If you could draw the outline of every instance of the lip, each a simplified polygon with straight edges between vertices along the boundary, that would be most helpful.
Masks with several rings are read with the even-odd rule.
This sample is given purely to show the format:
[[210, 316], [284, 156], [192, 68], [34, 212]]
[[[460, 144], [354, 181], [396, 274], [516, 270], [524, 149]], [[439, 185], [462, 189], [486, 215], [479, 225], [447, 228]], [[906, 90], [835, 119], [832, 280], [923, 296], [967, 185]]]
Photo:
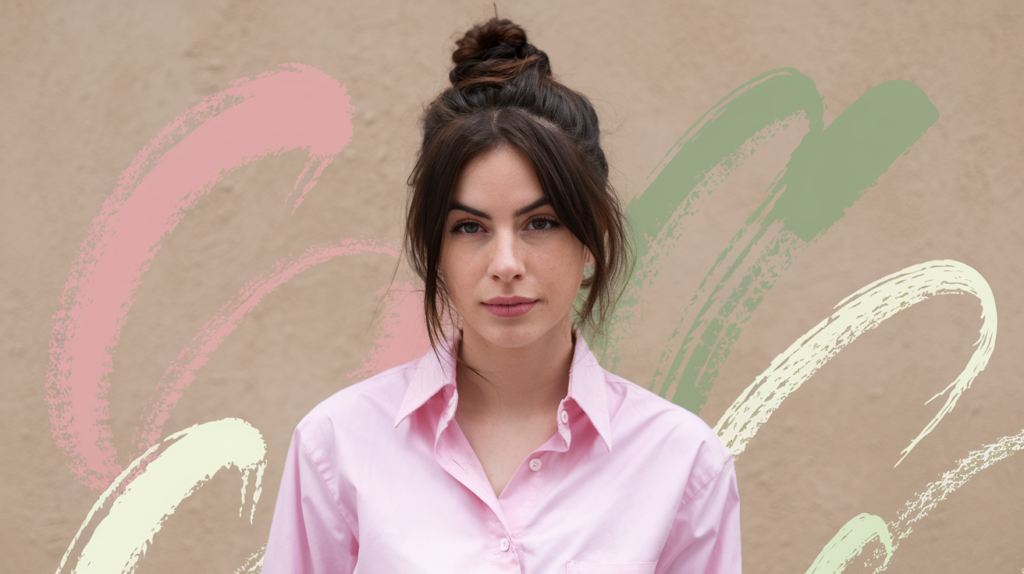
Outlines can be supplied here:
[[516, 297], [494, 297], [482, 303], [485, 308], [493, 314], [499, 317], [508, 318], [518, 317], [524, 315], [530, 311], [537, 302], [536, 299], [514, 296]]

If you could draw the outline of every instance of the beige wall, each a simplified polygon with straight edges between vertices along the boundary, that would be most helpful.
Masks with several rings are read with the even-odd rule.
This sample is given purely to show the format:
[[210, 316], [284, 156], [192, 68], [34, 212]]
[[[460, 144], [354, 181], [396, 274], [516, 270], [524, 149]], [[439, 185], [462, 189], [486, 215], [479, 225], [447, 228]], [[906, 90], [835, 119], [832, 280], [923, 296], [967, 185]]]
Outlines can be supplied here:
[[[499, 2], [498, 11], [522, 23], [564, 83], [590, 96], [601, 115], [615, 185], [625, 200], [643, 192], [649, 172], [692, 123], [735, 87], [772, 68], [794, 67], [816, 81], [829, 123], [865, 91], [886, 80], [908, 79], [925, 91], [941, 117], [833, 227], [800, 255], [753, 315], [721, 371], [701, 416], [712, 425], [745, 386], [847, 295], [889, 273], [926, 260], [953, 259], [974, 267], [990, 284], [998, 310], [998, 339], [990, 363], [939, 426], [895, 469], [900, 452], [939, 410], [923, 402], [952, 382], [968, 362], [981, 322], [976, 298], [939, 296], [900, 313], [844, 350], [789, 399], [738, 458], [745, 566], [747, 572], [803, 572], [842, 525], [862, 511], [894, 521], [904, 504], [970, 452], [1024, 428], [1024, 357], [1024, 295], [1020, 291], [1024, 190], [1019, 170], [1023, 162], [1024, 4], [1017, 2], [653, 2]], [[451, 43], [469, 24], [494, 12], [490, 2], [214, 2], [7, 2], [0, 23], [0, 158], [2, 286], [0, 290], [0, 437], [0, 550], [6, 572], [53, 572], [99, 494], [77, 482], [51, 436], [46, 394], [49, 343], [63, 285], [91, 222], [137, 152], [176, 115], [232, 82], [295, 61], [315, 67], [344, 83], [354, 106], [354, 137], [293, 216], [283, 202], [305, 160], [297, 151], [246, 166], [226, 178], [183, 219], [146, 272], [113, 357], [109, 396], [114, 443], [125, 452], [142, 408], [169, 363], [221, 304], [274, 261], [343, 235], [399, 240], [407, 177], [418, 141], [417, 119], [423, 103], [445, 86]], [[253, 525], [238, 518], [238, 472], [223, 471], [180, 505], [140, 564], [140, 572], [231, 572], [265, 541], [290, 432], [308, 409], [350, 381], [372, 343], [377, 291], [391, 277], [392, 257], [362, 254], [326, 263], [296, 278], [262, 301], [205, 365], [165, 426], [165, 435], [198, 423], [239, 416], [260, 430], [268, 448], [266, 480]], [[942, 502], [900, 543], [889, 571], [1008, 572], [1024, 568], [1024, 459], [1021, 454], [987, 468]], [[661, 347], [700, 278], [786, 161], [806, 129], [798, 126], [776, 138], [729, 178], [694, 219], [634, 333], [619, 374], [646, 385]]]

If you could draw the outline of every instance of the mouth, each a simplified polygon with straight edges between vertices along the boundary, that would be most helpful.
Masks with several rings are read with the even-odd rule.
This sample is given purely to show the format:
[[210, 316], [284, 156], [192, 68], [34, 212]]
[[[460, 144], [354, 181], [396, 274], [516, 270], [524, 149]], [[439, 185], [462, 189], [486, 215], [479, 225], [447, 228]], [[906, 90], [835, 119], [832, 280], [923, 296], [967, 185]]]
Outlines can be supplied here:
[[485, 308], [493, 314], [499, 317], [508, 318], [518, 317], [524, 315], [531, 310], [538, 300], [524, 297], [494, 297], [482, 303]]

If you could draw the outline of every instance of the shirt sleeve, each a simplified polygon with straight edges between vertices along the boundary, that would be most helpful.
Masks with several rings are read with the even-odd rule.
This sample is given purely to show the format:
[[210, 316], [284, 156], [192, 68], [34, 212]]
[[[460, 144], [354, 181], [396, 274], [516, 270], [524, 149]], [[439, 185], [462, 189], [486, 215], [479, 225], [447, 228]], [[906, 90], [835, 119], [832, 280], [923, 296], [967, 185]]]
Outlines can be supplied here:
[[278, 495], [262, 568], [262, 574], [348, 574], [354, 571], [358, 553], [357, 527], [351, 513], [337, 502], [316, 464], [306, 448], [297, 429], [292, 438]]
[[729, 456], [720, 470], [705, 486], [688, 500], [681, 501], [672, 529], [657, 563], [656, 574], [739, 574], [742, 570], [740, 538], [739, 499], [733, 459]]

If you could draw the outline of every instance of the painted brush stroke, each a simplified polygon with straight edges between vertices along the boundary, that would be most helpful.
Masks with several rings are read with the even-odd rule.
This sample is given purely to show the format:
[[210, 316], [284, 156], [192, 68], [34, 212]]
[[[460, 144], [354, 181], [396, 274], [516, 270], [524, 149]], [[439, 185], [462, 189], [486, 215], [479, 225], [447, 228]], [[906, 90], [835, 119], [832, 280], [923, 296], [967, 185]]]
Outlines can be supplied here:
[[423, 290], [409, 283], [397, 283], [383, 287], [378, 292], [384, 311], [378, 324], [376, 337], [373, 348], [367, 353], [361, 366], [348, 375], [350, 380], [359, 381], [391, 368], [421, 357], [430, 347], [423, 314]]
[[942, 474], [939, 479], [926, 485], [922, 492], [905, 504], [895, 520], [887, 524], [877, 516], [862, 514], [849, 521], [823, 549], [807, 572], [817, 574], [840, 573], [862, 553], [867, 544], [877, 539], [884, 547], [876, 551], [864, 564], [869, 567], [881, 557], [883, 562], [874, 568], [875, 574], [886, 570], [900, 542], [910, 536], [914, 524], [920, 521], [976, 474], [1009, 457], [1024, 448], [1024, 430], [1014, 435], [1006, 436], [993, 443], [971, 452], [957, 463], [956, 467]]
[[[763, 73], [729, 95], [691, 127], [672, 151], [654, 182], [626, 208], [633, 224], [639, 266], [622, 299], [618, 323], [629, 320], [643, 301], [644, 293], [656, 276], [678, 225], [669, 223], [691, 214], [693, 201], [714, 191], [708, 176], [717, 165], [730, 169], [737, 151], [749, 138], [771, 126], [803, 115], [811, 129], [794, 152], [784, 172], [769, 187], [764, 202], [756, 208], [719, 257], [693, 296], [680, 324], [667, 343], [650, 385], [652, 390], [696, 413], [701, 409], [718, 372], [746, 322], [798, 252], [832, 226], [859, 197], [938, 119], [938, 112], [921, 89], [908, 81], [888, 81], [866, 92], [825, 129], [821, 99], [811, 79], [790, 68]], [[621, 335], [599, 342], [603, 363], [614, 371]]]
[[[913, 499], [907, 502], [894, 521], [889, 524], [889, 529], [893, 534], [894, 543], [893, 550], [912, 533], [912, 526], [921, 520], [975, 475], [1021, 450], [1024, 449], [1024, 429], [1015, 435], [1005, 436], [993, 443], [971, 452], [965, 457], [957, 461], [956, 467], [942, 474], [939, 479], [926, 485], [922, 492]], [[880, 566], [875, 572], [885, 569]]]
[[[110, 484], [87, 517], [61, 562], [58, 572], [132, 572], [160, 527], [180, 504], [219, 469], [233, 464], [243, 470], [242, 503], [244, 508], [250, 470], [257, 469], [250, 523], [259, 497], [265, 450], [260, 433], [243, 421], [229, 419], [186, 429], [158, 443], [165, 421], [202, 366], [263, 298], [302, 272], [337, 257], [369, 252], [399, 257], [398, 248], [381, 240], [347, 238], [311, 247], [299, 256], [284, 258], [250, 281], [212, 317], [170, 365], [146, 409], [135, 435], [136, 452], [146, 451], [111, 482], [104, 477], [117, 469], [110, 433], [105, 394], [112, 350], [141, 278], [160, 245], [196, 200], [232, 170], [266, 156], [301, 147], [311, 155], [295, 185], [297, 207], [327, 164], [351, 139], [350, 107], [344, 89], [335, 80], [307, 66], [291, 65], [275, 72], [233, 82], [232, 88], [208, 98], [179, 116], [139, 153], [93, 224], [66, 287], [51, 346], [50, 396], [52, 417], [55, 439], [72, 461], [78, 479], [95, 488]], [[422, 301], [410, 284], [389, 288], [384, 303], [387, 310], [374, 347], [360, 371], [368, 376], [420, 354], [428, 347], [421, 311]], [[259, 573], [263, 555], [262, 547], [238, 571]], [[101, 350], [80, 341], [110, 332], [111, 344]], [[97, 302], [94, 296], [105, 289], [115, 293]], [[76, 370], [58, 370], [75, 360]], [[74, 565], [67, 560], [77, 553]]]
[[820, 96], [810, 78], [790, 68], [769, 71], [754, 78], [730, 93], [698, 119], [673, 146], [651, 173], [658, 174], [644, 192], [629, 203], [627, 213], [632, 228], [633, 244], [636, 251], [637, 268], [620, 301], [616, 316], [607, 338], [591, 334], [588, 338], [605, 367], [614, 372], [619, 362], [618, 350], [624, 337], [622, 327], [631, 320], [645, 300], [645, 294], [660, 270], [659, 260], [678, 233], [680, 220], [695, 213], [695, 204], [713, 191], [714, 179], [708, 177], [717, 166], [725, 165], [718, 177], [724, 177], [738, 159], [735, 152], [756, 134], [769, 126], [802, 114], [820, 118], [823, 110]]
[[310, 66], [291, 64], [272, 72], [237, 80], [227, 90], [211, 95], [173, 120], [139, 152], [92, 223], [65, 284], [50, 341], [47, 392], [52, 434], [77, 480], [94, 489], [104, 489], [121, 471], [110, 428], [107, 396], [113, 351], [118, 343], [120, 331], [144, 274], [163, 242], [187, 211], [220, 180], [240, 167], [271, 155], [302, 148], [309, 158], [294, 187], [296, 208], [322, 171], [352, 138], [351, 107], [345, 89], [334, 79]]
[[893, 541], [887, 525], [883, 519], [874, 515], [864, 513], [855, 517], [845, 524], [823, 549], [807, 571], [807, 574], [841, 574], [850, 563], [861, 554], [866, 545], [876, 540], [882, 544], [884, 559], [882, 569], [888, 566], [893, 550]]
[[847, 209], [937, 120], [939, 114], [923, 92], [911, 82], [889, 81], [866, 92], [823, 131], [819, 112], [810, 116], [811, 130], [793, 153], [784, 173], [772, 186], [764, 203], [753, 213], [747, 226], [739, 231], [705, 277], [684, 318], [685, 323], [670, 337], [654, 378], [654, 386], [668, 398], [692, 410], [700, 410], [721, 366], [741, 333], [742, 327], [799, 252], [842, 217]]
[[924, 437], [928, 435], [955, 406], [958, 399], [985, 368], [994, 350], [997, 330], [997, 316], [994, 296], [987, 282], [976, 270], [960, 262], [941, 260], [914, 265], [884, 277], [864, 287], [837, 304], [834, 313], [812, 328], [772, 361], [769, 367], [748, 386], [725, 412], [714, 428], [726, 446], [737, 456], [744, 451], [749, 441], [789, 395], [797, 390], [819, 369], [859, 336], [906, 308], [937, 295], [952, 294], [969, 294], [977, 297], [981, 304], [983, 321], [975, 350], [964, 369], [952, 383], [924, 404], [948, 393], [945, 403], [925, 428], [902, 452], [897, 466]]
[[236, 569], [234, 574], [260, 574], [262, 567], [266, 546], [264, 543], [257, 551], [251, 554], [243, 565], [237, 569]]
[[[251, 494], [251, 508], [248, 518], [251, 523], [261, 492], [262, 475], [266, 466], [266, 448], [260, 432], [241, 419], [230, 418], [194, 426], [169, 436], [130, 464], [103, 493], [88, 514], [61, 561], [56, 574], [105, 574], [133, 572], [155, 536], [180, 503], [195, 492], [223, 468], [236, 467], [242, 474], [240, 517]], [[83, 536], [91, 528], [91, 536]]]
[[391, 244], [374, 239], [361, 239], [345, 238], [338, 241], [314, 246], [298, 256], [276, 262], [269, 271], [250, 280], [240, 291], [238, 295], [224, 304], [218, 313], [205, 324], [169, 367], [151, 399], [147, 404], [133, 442], [138, 452], [146, 450], [160, 438], [164, 424], [180, 398], [195, 379], [197, 371], [204, 365], [221, 344], [241, 323], [244, 317], [266, 296], [299, 274], [337, 257], [365, 253], [379, 253], [398, 258], [398, 251]]

